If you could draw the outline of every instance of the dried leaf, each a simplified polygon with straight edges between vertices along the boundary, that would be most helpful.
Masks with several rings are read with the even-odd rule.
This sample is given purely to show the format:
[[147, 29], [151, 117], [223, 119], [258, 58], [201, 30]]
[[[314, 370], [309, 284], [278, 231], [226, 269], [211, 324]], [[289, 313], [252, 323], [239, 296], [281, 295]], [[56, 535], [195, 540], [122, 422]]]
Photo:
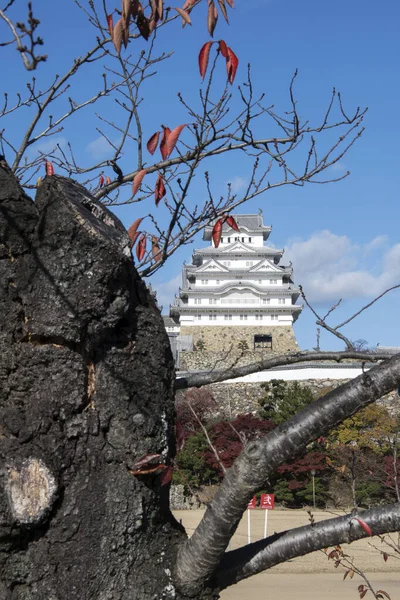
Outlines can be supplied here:
[[129, 469], [130, 473], [134, 474], [135, 475], [145, 475], [154, 473], [161, 470], [165, 470], [166, 466], [162, 463], [159, 463], [149, 468], [133, 469], [135, 470]]
[[136, 249], [136, 254], [139, 261], [140, 262], [142, 261], [145, 255], [146, 251], [146, 238], [145, 234], [142, 234], [137, 244]]
[[183, 20], [183, 27], [186, 23], [187, 24], [191, 25], [192, 23], [188, 13], [184, 10], [180, 8], [175, 7], [174, 10], [176, 10]]
[[224, 40], [219, 40], [219, 45], [218, 49], [222, 56], [226, 58], [227, 60], [228, 56], [228, 48]]
[[351, 580], [354, 576], [355, 572], [352, 568], [349, 572], [349, 576]]
[[384, 597], [388, 599], [388, 600], [392, 600], [391, 599], [388, 593], [383, 590], [377, 590], [377, 592], [376, 593], [382, 597]]
[[111, 180], [109, 176], [106, 176], [105, 180], [105, 184], [107, 185], [111, 184]]
[[155, 132], [150, 138], [147, 143], [147, 149], [150, 154], [153, 155], [157, 147], [159, 139], [160, 133], [161, 132]]
[[130, 235], [131, 241], [131, 246], [129, 247], [133, 248], [141, 232], [139, 231], [133, 233], [131, 237]]
[[122, 16], [125, 21], [129, 23], [129, 20], [131, 12], [131, 0], [122, 0]]
[[113, 31], [114, 27], [113, 22], [113, 15], [111, 14], [106, 16], [107, 20], [108, 28], [111, 38], [113, 38]]
[[360, 593], [360, 600], [367, 594], [368, 590], [369, 589], [365, 589], [364, 591]]
[[132, 0], [131, 5], [131, 14], [134, 19], [135, 19], [140, 12], [143, 12], [142, 6], [138, 0]]
[[121, 46], [123, 41], [124, 33], [124, 22], [122, 18], [120, 18], [115, 25], [113, 29], [112, 40], [114, 44], [115, 49], [118, 54], [120, 54]]
[[134, 223], [129, 227], [128, 231], [128, 235], [132, 242], [132, 246], [133, 246], [138, 236], [138, 229], [143, 219], [144, 218], [139, 218], [134, 221]]
[[226, 219], [226, 223], [234, 230], [238, 232], [240, 231], [240, 230], [234, 218], [235, 217], [229, 216]]
[[226, 8], [225, 1], [226, 0], [218, 0], [218, 3], [220, 7], [222, 13], [227, 23], [229, 24], [229, 21]]
[[37, 179], [36, 184], [36, 188], [37, 188], [41, 185], [42, 181], [42, 177], [40, 175]]
[[346, 579], [349, 574], [350, 571], [346, 571], [344, 574], [343, 579], [343, 581]]
[[160, 150], [163, 160], [167, 160], [166, 159], [168, 155], [166, 149], [167, 138], [171, 132], [171, 130], [167, 127], [163, 127], [163, 132], [161, 141], [160, 146]]
[[160, 173], [158, 173], [158, 175], [155, 187], [155, 203], [157, 207], [159, 203], [162, 198], [166, 195], [166, 191], [164, 182], [162, 177]]
[[143, 179], [147, 172], [147, 169], [142, 169], [142, 170], [138, 172], [135, 176], [133, 180], [132, 189], [132, 196], [136, 196], [135, 195], [140, 188]]
[[159, 262], [161, 260], [162, 256], [161, 250], [159, 244], [158, 245], [159, 239], [159, 238], [155, 236], [152, 236], [152, 255], [155, 262]]
[[209, 58], [210, 51], [211, 47], [214, 42], [210, 41], [207, 41], [203, 46], [200, 51], [198, 58], [200, 74], [202, 79], [204, 79], [207, 70]]
[[360, 584], [357, 589], [358, 589], [359, 594], [360, 593], [364, 591], [365, 587], [363, 584]]
[[355, 519], [369, 536], [373, 536], [372, 531], [371, 529], [365, 521], [359, 518], [357, 518]]
[[99, 188], [102, 188], [104, 185], [104, 179], [103, 175], [100, 175], [99, 180]]
[[218, 13], [214, 3], [214, 0], [209, 0], [208, 14], [207, 23], [209, 33], [212, 38], [217, 23], [218, 17]]
[[45, 168], [46, 176], [50, 176], [54, 175], [54, 168], [51, 162], [47, 160], [46, 160], [45, 164]]
[[383, 552], [383, 558], [385, 562], [388, 560], [388, 554], [387, 552]]
[[182, 8], [182, 9], [186, 11], [190, 11], [193, 8], [194, 4], [194, 0], [186, 0]]
[[228, 5], [232, 8], [234, 8], [234, 0], [227, 0]]
[[160, 482], [161, 486], [165, 486], [166, 485], [171, 481], [173, 473], [173, 466], [169, 466], [165, 468], [160, 477]]
[[163, 21], [163, 0], [156, 0], [157, 9], [159, 20]]
[[149, 21], [142, 12], [139, 12], [136, 22], [139, 31], [142, 37], [147, 41], [149, 38], [151, 32], [150, 30]]
[[165, 145], [165, 149], [166, 157], [168, 158], [171, 154], [173, 151], [178, 140], [180, 134], [183, 129], [186, 125], [187, 124], [183, 124], [178, 126], [171, 131], [166, 135]]
[[214, 225], [212, 232], [212, 237], [214, 244], [215, 248], [219, 248], [218, 247], [220, 243], [222, 231], [223, 219], [221, 218], [217, 220], [217, 221]]
[[231, 48], [227, 47], [227, 49], [228, 55], [226, 64], [227, 68], [228, 79], [229, 83], [233, 84], [236, 74], [239, 62], [238, 58], [232, 50]]

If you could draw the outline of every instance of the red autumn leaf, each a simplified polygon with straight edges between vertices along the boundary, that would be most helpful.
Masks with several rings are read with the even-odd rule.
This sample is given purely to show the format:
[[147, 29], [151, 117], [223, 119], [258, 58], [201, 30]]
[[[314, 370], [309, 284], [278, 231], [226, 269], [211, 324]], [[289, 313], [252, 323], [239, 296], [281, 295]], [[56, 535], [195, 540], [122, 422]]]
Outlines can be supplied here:
[[166, 485], [171, 481], [173, 473], [173, 466], [169, 466], [165, 468], [160, 477], [160, 481], [162, 487]]
[[364, 591], [360, 593], [360, 600], [367, 594], [368, 590], [369, 589], [365, 589]]
[[383, 552], [383, 558], [385, 562], [388, 560], [388, 556], [389, 557], [387, 552]]
[[146, 251], [146, 238], [145, 234], [142, 234], [137, 244], [136, 249], [136, 254], [139, 261], [140, 262], [142, 261], [145, 255]]
[[158, 175], [155, 187], [155, 202], [157, 207], [159, 203], [162, 198], [166, 195], [166, 191], [164, 182], [162, 177], [160, 173], [158, 173]]
[[99, 187], [102, 188], [104, 184], [104, 179], [103, 175], [100, 175], [99, 180]]
[[209, 58], [210, 51], [211, 47], [214, 42], [210, 41], [207, 41], [203, 46], [200, 51], [198, 58], [200, 74], [202, 79], [204, 79], [207, 70]]
[[214, 244], [215, 248], [219, 248], [218, 247], [220, 243], [222, 231], [223, 219], [221, 218], [217, 220], [217, 221], [214, 225], [212, 232], [212, 237]]
[[360, 593], [364, 591], [365, 587], [363, 584], [360, 584], [357, 589], [358, 589], [359, 594]]
[[235, 217], [229, 216], [226, 219], [226, 223], [234, 230], [238, 232], [240, 231], [240, 230], [234, 218]]
[[161, 456], [161, 454], [157, 453], [159, 454], [153, 453], [155, 454], [149, 454], [145, 455], [139, 459], [132, 465], [130, 465], [130, 468], [134, 469], [138, 469], [142, 467], [146, 467], [148, 465], [157, 461], [157, 465], [158, 464], [158, 460]]
[[150, 138], [147, 143], [147, 149], [150, 154], [153, 155], [157, 147], [159, 139], [160, 133], [161, 132], [155, 132]]
[[113, 22], [113, 18], [112, 14], [108, 15], [107, 16], [107, 21], [109, 32], [112, 39], [113, 36], [113, 31], [114, 27]]
[[217, 23], [218, 17], [218, 12], [214, 3], [214, 0], [209, 0], [208, 15], [207, 23], [208, 27], [208, 30], [212, 38]]
[[222, 13], [227, 23], [229, 23], [229, 21], [226, 8], [225, 1], [226, 0], [218, 0], [218, 3], [220, 7]]
[[228, 58], [228, 48], [224, 40], [220, 40], [218, 49], [223, 57]]
[[187, 24], [191, 25], [192, 23], [188, 13], [184, 10], [180, 8], [175, 7], [174, 10], [175, 10], [179, 13], [183, 20], [183, 27], [186, 23]]
[[166, 127], [163, 127], [163, 132], [161, 141], [160, 146], [160, 150], [163, 160], [167, 160], [166, 159], [168, 155], [166, 149], [166, 145], [168, 136], [171, 132], [170, 128]]
[[166, 468], [166, 467], [163, 463], [159, 463], [155, 465], [148, 468], [133, 469], [129, 469], [130, 473], [134, 474], [135, 475], [145, 475], [157, 472], [158, 471], [167, 469]]
[[229, 83], [233, 84], [236, 74], [239, 62], [238, 58], [237, 57], [230, 47], [227, 47], [227, 49], [228, 55], [226, 64], [227, 68], [228, 79]]
[[147, 169], [142, 169], [142, 170], [138, 172], [135, 176], [133, 180], [132, 189], [132, 196], [134, 196], [140, 188], [143, 179], [147, 172]]
[[360, 525], [369, 536], [373, 536], [371, 528], [368, 526], [366, 522], [359, 518], [356, 518], [356, 519]]
[[122, 0], [122, 14], [123, 18], [125, 21], [129, 21], [131, 9], [131, 0]]
[[138, 236], [138, 231], [137, 231], [141, 222], [142, 222], [143, 218], [139, 218], [134, 221], [134, 223], [129, 227], [128, 231], [128, 235], [132, 242], [132, 247], [134, 244]]
[[158, 16], [161, 21], [163, 20], [163, 0], [155, 0], [157, 7]]
[[232, 8], [234, 8], [234, 0], [227, 0], [228, 5]]
[[166, 135], [165, 145], [165, 149], [166, 157], [168, 158], [171, 154], [173, 151], [178, 140], [180, 134], [183, 129], [186, 125], [187, 124], [183, 124], [178, 126], [171, 131]]
[[124, 21], [121, 17], [115, 25], [113, 29], [112, 38], [116, 52], [119, 54], [120, 52], [123, 39], [124, 35]]
[[131, 249], [134, 246], [140, 234], [140, 232], [135, 232], [130, 236], [131, 242]]
[[54, 168], [51, 162], [47, 160], [46, 159], [45, 166], [45, 171], [47, 176], [51, 176], [54, 175]]
[[182, 8], [182, 9], [186, 11], [190, 11], [193, 7], [194, 5], [194, 1], [196, 0], [185, 0], [185, 2]]
[[152, 252], [153, 258], [155, 262], [159, 262], [160, 261], [162, 256], [160, 246], [158, 245], [159, 239], [158, 237], [154, 236], [152, 236]]
[[105, 180], [105, 184], [107, 185], [111, 184], [111, 180], [109, 176], [106, 176]]

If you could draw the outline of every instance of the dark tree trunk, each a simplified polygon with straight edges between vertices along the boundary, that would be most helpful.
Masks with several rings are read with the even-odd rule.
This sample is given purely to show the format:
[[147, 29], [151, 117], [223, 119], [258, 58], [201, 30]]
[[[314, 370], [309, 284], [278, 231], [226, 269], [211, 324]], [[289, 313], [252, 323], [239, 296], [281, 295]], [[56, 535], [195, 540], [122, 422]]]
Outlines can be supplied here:
[[135, 476], [128, 470], [136, 460], [149, 453], [160, 453], [166, 463], [173, 453], [173, 361], [160, 314], [133, 266], [127, 234], [121, 223], [80, 185], [60, 177], [47, 177], [39, 187], [35, 204], [25, 195], [5, 165], [0, 168], [0, 477], [0, 600], [119, 600], [176, 598], [171, 577], [178, 545], [186, 536], [169, 511], [168, 486], [161, 486], [159, 474]]

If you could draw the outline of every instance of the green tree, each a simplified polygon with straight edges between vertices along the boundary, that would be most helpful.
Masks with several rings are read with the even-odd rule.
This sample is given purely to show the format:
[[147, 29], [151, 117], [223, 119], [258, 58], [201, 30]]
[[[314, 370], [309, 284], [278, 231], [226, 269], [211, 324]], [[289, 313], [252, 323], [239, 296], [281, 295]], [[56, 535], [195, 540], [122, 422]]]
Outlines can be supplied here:
[[279, 425], [287, 420], [307, 406], [315, 399], [310, 389], [295, 382], [288, 383], [282, 380], [272, 380], [262, 385], [266, 391], [266, 395], [259, 401], [261, 406], [260, 416], [266, 419], [270, 419], [275, 425]]

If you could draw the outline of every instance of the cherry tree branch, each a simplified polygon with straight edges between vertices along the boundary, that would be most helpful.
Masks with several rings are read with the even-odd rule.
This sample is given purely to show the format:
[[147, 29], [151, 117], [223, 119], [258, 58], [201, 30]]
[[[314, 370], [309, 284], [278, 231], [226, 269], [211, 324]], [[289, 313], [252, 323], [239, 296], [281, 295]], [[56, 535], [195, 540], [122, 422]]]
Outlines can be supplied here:
[[269, 537], [225, 554], [217, 571], [215, 577], [221, 590], [246, 578], [294, 558], [331, 546], [336, 546], [343, 543], [350, 543], [369, 536], [355, 519], [360, 518], [369, 526], [374, 535], [394, 532], [400, 530], [400, 504], [395, 504], [375, 508], [357, 513], [353, 512], [344, 516], [322, 521], [314, 524], [292, 529]]
[[188, 594], [196, 592], [205, 580], [209, 580], [219, 566], [224, 553], [246, 507], [253, 494], [262, 488], [269, 476], [282, 464], [300, 452], [312, 441], [330, 430], [360, 409], [400, 386], [400, 354], [372, 368], [367, 372], [316, 401], [263, 438], [248, 443], [243, 452], [228, 471], [219, 489], [192, 537], [184, 543], [179, 552], [177, 563], [177, 577], [181, 588]]
[[266, 358], [262, 358], [258, 361], [247, 365], [230, 367], [219, 370], [213, 370], [179, 376], [176, 380], [175, 385], [176, 390], [202, 386], [238, 378], [262, 371], [266, 371], [278, 367], [311, 362], [332, 361], [339, 363], [349, 359], [355, 359], [361, 362], [374, 362], [386, 360], [391, 356], [386, 352], [365, 352], [353, 350], [347, 350], [343, 352], [315, 351], [309, 351], [293, 352], [281, 355]]

